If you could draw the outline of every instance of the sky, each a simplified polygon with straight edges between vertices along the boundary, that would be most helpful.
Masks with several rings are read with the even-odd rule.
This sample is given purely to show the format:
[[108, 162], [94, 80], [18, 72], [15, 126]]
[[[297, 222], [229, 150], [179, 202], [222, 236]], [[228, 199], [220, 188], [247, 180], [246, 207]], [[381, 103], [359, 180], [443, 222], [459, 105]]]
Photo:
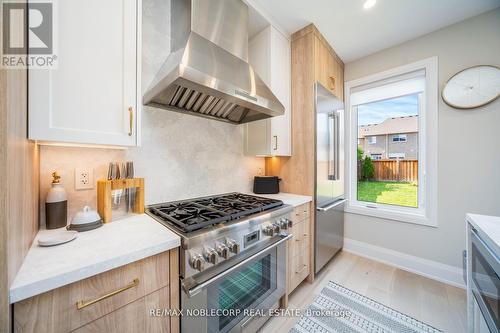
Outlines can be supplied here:
[[387, 100], [358, 105], [358, 125], [379, 124], [388, 118], [405, 116], [418, 115], [418, 94], [409, 95]]

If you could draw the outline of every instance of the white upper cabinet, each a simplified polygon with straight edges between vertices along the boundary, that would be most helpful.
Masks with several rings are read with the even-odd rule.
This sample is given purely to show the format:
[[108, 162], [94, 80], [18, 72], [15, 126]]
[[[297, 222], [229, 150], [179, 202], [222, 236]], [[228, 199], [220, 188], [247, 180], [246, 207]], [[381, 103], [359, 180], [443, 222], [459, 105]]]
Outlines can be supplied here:
[[66, 0], [57, 2], [57, 47], [58, 68], [53, 70], [29, 70], [29, 138], [40, 141], [127, 146], [135, 146], [139, 144], [138, 132], [140, 116], [140, 43], [139, 34], [141, 7], [141, 0]]
[[272, 26], [268, 26], [249, 41], [249, 61], [256, 72], [285, 107], [285, 115], [245, 124], [245, 137], [244, 150], [246, 155], [287, 156], [291, 156], [291, 51], [289, 39]]

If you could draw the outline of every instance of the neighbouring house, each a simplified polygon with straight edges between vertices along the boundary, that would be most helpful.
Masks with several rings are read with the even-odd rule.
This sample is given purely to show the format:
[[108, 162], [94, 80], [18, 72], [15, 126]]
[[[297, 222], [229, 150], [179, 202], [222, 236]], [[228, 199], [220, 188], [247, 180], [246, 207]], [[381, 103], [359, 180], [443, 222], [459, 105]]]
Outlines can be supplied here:
[[378, 124], [374, 124], [362, 125], [358, 127], [358, 145], [363, 151], [365, 156], [369, 156], [374, 160], [391, 159], [410, 160], [414, 160], [418, 159], [418, 115], [401, 117], [389, 118]]

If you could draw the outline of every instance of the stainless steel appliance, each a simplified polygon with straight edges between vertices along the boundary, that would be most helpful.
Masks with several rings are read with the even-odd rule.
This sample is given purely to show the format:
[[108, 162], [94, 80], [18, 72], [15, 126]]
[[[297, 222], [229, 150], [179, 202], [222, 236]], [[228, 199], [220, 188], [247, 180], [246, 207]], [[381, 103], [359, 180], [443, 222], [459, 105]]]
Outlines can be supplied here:
[[254, 121], [284, 114], [284, 107], [254, 71], [248, 62], [248, 6], [240, 0], [177, 0], [171, 2], [171, 53], [159, 71], [143, 98], [143, 104], [183, 113], [211, 118], [236, 124]]
[[[237, 193], [221, 195], [153, 205], [147, 208], [147, 213], [178, 234], [181, 238], [180, 264], [181, 286], [181, 307], [184, 312], [181, 319], [181, 328], [183, 332], [255, 332], [268, 318], [268, 310], [278, 307], [280, 298], [284, 295], [286, 279], [285, 274], [286, 251], [285, 243], [290, 236], [287, 231], [292, 225], [291, 218], [292, 206], [284, 205], [281, 201]], [[258, 316], [254, 316], [250, 311], [257, 311]]]
[[487, 325], [490, 332], [498, 333], [500, 329], [500, 259], [491, 248], [495, 248], [488, 244], [488, 240], [480, 235], [476, 229], [470, 228], [469, 234], [470, 244], [470, 262], [471, 268], [470, 279], [471, 289], [482, 316]]
[[315, 216], [315, 272], [317, 273], [343, 246], [344, 222], [344, 206], [346, 201], [344, 197], [344, 142], [343, 133], [344, 118], [343, 103], [319, 83], [315, 83], [316, 135], [316, 180], [315, 201], [316, 205]]

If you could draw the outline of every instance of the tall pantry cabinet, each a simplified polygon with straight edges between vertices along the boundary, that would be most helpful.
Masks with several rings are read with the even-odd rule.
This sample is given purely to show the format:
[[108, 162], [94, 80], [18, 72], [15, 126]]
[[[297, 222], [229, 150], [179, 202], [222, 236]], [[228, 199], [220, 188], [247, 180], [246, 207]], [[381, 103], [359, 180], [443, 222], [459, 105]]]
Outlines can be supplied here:
[[[314, 85], [318, 81], [340, 99], [344, 101], [344, 64], [315, 26], [311, 24], [293, 34], [291, 38], [291, 117], [292, 129], [291, 133], [292, 157], [272, 157], [266, 158], [266, 175], [273, 176], [279, 176], [282, 180], [280, 186], [280, 191], [305, 195], [314, 196], [315, 190], [315, 123], [316, 119], [315, 110]], [[310, 217], [310, 230], [306, 231], [309, 235], [314, 235], [314, 215], [315, 202], [313, 202]], [[314, 238], [309, 243], [309, 256], [312, 264], [308, 266], [313, 268]], [[314, 277], [313, 269], [309, 269], [308, 281], [312, 281]]]

